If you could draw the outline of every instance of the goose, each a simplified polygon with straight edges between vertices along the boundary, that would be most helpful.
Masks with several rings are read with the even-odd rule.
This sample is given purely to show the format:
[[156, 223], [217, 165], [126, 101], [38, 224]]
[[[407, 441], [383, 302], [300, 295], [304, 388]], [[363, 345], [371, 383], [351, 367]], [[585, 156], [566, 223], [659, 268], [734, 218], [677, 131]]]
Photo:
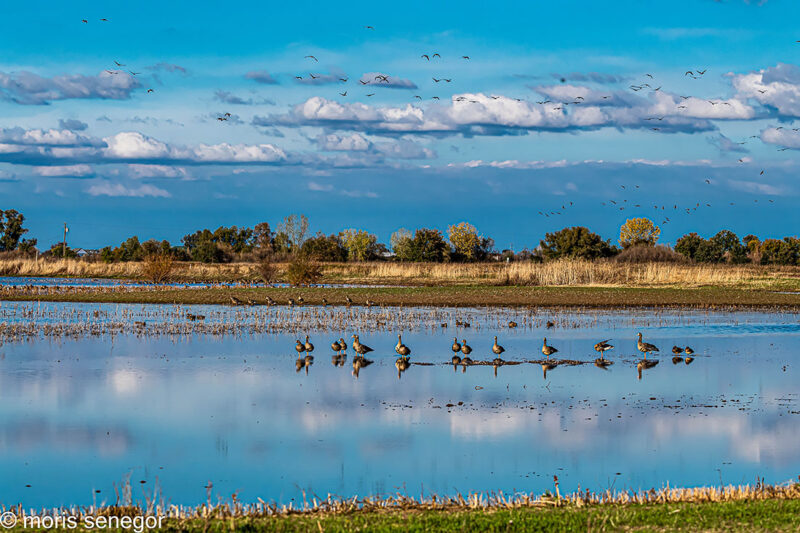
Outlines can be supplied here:
[[266, 300], [268, 305], [274, 305], [277, 303], [269, 296], [267, 296]]
[[511, 328], [516, 328], [518, 324], [514, 321], [510, 321], [508, 324], [508, 327]]
[[345, 297], [346, 303], [346, 305], [350, 306], [353, 302], [351, 298], [350, 297], [346, 295]]
[[611, 339], [607, 339], [594, 344], [594, 350], [600, 353], [602, 359], [604, 359], [604, 352], [612, 349], [615, 347], [607, 342]]
[[558, 352], [558, 350], [552, 346], [547, 345], [546, 338], [546, 337], [543, 339], [542, 352], [548, 359], [549, 360], [550, 355], [551, 355]]
[[411, 351], [407, 346], [402, 343], [401, 336], [402, 335], [398, 334], [398, 342], [395, 348], [396, 353], [406, 358], [410, 355]]
[[494, 343], [492, 347], [493, 354], [494, 353], [498, 355], [502, 354], [505, 350], [502, 346], [498, 345], [497, 340], [497, 336], [495, 336], [494, 339]]
[[326, 298], [324, 296], [321, 301], [323, 306], [327, 306], [328, 302]]
[[684, 350], [684, 353], [688, 355], [691, 355], [695, 353], [693, 349], [691, 347], [687, 346]]
[[347, 348], [347, 345], [343, 338], [340, 337], [338, 343], [340, 347], [341, 352], [346, 352]]
[[644, 354], [645, 361], [648, 353], [655, 352], [659, 351], [658, 347], [650, 343], [642, 342], [642, 334], [638, 333], [637, 349]]
[[306, 349], [305, 345], [298, 340], [297, 339], [295, 348], [296, 350], [299, 354], [304, 352]]
[[375, 302], [369, 299], [367, 299], [366, 302], [365, 301], [367, 307], [371, 307], [378, 304]]
[[359, 336], [355, 334], [352, 336], [354, 340], [352, 346], [356, 353], [362, 356], [367, 353], [373, 351], [373, 349], [365, 345], [360, 343]]
[[472, 348], [468, 345], [465, 339], [463, 341], [462, 339], [462, 344], [460, 349], [461, 351], [464, 355], [468, 355], [472, 352]]
[[342, 350], [342, 348], [339, 342], [340, 341], [333, 341], [331, 344], [331, 349], [336, 352], [337, 356]]
[[555, 325], [556, 324], [552, 321], [548, 321], [546, 324], [546, 326], [548, 329], [552, 329]]
[[683, 353], [684, 350], [681, 348], [677, 346], [673, 346], [672, 349], [672, 353], [677, 355]]
[[306, 352], [311, 353], [309, 352], [313, 352], [314, 348], [314, 345], [309, 341], [309, 337], [310, 336], [306, 335], [306, 340], [304, 345], [305, 347]]
[[457, 353], [461, 351], [462, 346], [458, 342], [456, 337], [454, 337], [454, 340], [451, 348], [454, 353]]
[[236, 297], [232, 295], [229, 295], [230, 301], [232, 305], [242, 305], [243, 302], [239, 299]]
[[287, 302], [289, 306], [294, 306], [295, 304], [295, 300], [291, 298], [289, 298]]
[[297, 302], [299, 305], [303, 305], [305, 301], [303, 297], [301, 296], [300, 295], [297, 299]]

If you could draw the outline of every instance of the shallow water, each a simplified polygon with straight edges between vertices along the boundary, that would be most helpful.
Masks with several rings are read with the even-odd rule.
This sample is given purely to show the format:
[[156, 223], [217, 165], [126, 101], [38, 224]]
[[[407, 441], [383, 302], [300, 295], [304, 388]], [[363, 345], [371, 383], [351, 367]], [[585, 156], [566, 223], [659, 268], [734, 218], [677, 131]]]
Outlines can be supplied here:
[[[472, 309], [298, 309], [32, 303], [1, 303], [0, 322], [41, 325], [89, 320], [129, 324], [146, 318], [149, 329], [71, 338], [42, 333], [0, 344], [0, 504], [36, 507], [114, 501], [113, 484], [130, 472], [136, 498], [157, 488], [173, 503], [196, 504], [206, 501], [206, 486], [211, 480], [214, 495], [227, 498], [236, 491], [241, 500], [303, 501], [301, 493], [344, 496], [406, 492], [412, 495], [496, 490], [541, 492], [553, 488], [553, 475], [559, 476], [561, 490], [682, 486], [755, 482], [757, 475], [778, 483], [800, 474], [799, 320], [796, 314], [728, 313], [635, 310], [618, 312]], [[615, 363], [605, 371], [590, 364], [558, 367], [544, 375], [538, 363], [512, 366], [455, 368], [447, 364], [454, 335], [468, 339], [475, 359], [491, 360], [493, 336], [498, 335], [507, 361], [538, 360], [544, 335], [564, 359], [594, 362], [593, 343], [609, 337], [616, 346], [607, 356]], [[206, 322], [281, 323], [282, 332], [261, 332], [166, 334], [157, 324], [183, 321], [185, 311], [207, 314]], [[360, 327], [375, 363], [352, 376], [352, 348], [344, 367], [331, 365], [330, 340], [353, 333], [337, 330], [350, 319]], [[659, 364], [637, 376], [636, 331], [663, 349]], [[316, 346], [314, 364], [296, 373], [294, 340], [307, 330]], [[404, 326], [403, 340], [412, 350], [412, 361], [436, 365], [413, 365], [398, 379], [394, 350], [398, 323]], [[672, 364], [671, 345], [692, 346], [696, 352], [693, 364]], [[470, 320], [471, 328], [455, 328], [456, 320]], [[520, 323], [514, 330], [504, 326], [510, 319]]]
[[[269, 285], [259, 282], [249, 282], [245, 284], [238, 282], [216, 282], [212, 283], [196, 282], [170, 282], [154, 283], [142, 281], [125, 279], [95, 278], [73, 278], [26, 276], [0, 276], [0, 287], [53, 287], [76, 288], [129, 287], [177, 287], [196, 288], [219, 287], [239, 287], [243, 286], [252, 287], [291, 287], [287, 283], [277, 283]], [[388, 287], [388, 285], [336, 284], [320, 284], [316, 287], [343, 288], [366, 287]]]

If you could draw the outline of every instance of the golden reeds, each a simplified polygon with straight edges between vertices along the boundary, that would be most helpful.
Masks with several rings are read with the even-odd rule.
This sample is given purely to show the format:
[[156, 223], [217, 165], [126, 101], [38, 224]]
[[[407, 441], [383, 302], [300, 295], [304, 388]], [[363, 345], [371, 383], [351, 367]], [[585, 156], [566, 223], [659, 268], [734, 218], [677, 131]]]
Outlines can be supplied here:
[[[795, 285], [800, 281], [800, 268], [756, 265], [717, 265], [658, 263], [631, 264], [608, 261], [559, 260], [542, 263], [525, 262], [503, 263], [409, 263], [387, 262], [353, 263], [322, 263], [322, 283], [344, 283], [422, 285], [516, 285], [539, 286], [633, 286], [638, 287], [661, 286], [694, 287], [707, 285], [757, 287]], [[115, 263], [89, 262], [70, 259], [62, 260], [0, 259], [0, 275], [13, 276], [84, 277], [147, 279], [146, 265], [139, 262]], [[169, 275], [175, 280], [204, 282], [225, 281], [253, 282], [262, 280], [263, 276], [259, 263], [208, 264], [189, 262], [176, 262]], [[288, 264], [271, 264], [275, 281], [285, 281]]]

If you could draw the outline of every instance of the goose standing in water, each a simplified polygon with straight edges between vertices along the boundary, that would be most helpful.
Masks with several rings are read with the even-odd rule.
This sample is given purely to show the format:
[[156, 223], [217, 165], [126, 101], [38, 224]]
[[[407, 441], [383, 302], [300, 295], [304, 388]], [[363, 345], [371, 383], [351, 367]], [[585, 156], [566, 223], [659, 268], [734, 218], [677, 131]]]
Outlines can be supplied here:
[[243, 303], [240, 299], [232, 295], [229, 295], [230, 301], [232, 305], [242, 305]]
[[654, 352], [658, 352], [659, 348], [651, 343], [643, 342], [641, 333], [638, 333], [637, 347], [639, 351], [644, 354], [644, 359], [646, 360], [648, 353]]
[[472, 349], [467, 343], [465, 339], [463, 339], [462, 342], [461, 347], [460, 349], [462, 354], [467, 355], [471, 354], [472, 350]]
[[303, 353], [306, 349], [304, 344], [299, 341], [301, 340], [296, 340], [296, 344], [295, 348], [298, 353], [299, 354]]
[[552, 346], [549, 346], [547, 343], [546, 337], [543, 339], [542, 352], [547, 358], [549, 360], [550, 355], [557, 353], [558, 351], [559, 350]]
[[305, 351], [309, 353], [310, 353], [314, 351], [314, 345], [309, 341], [310, 337], [306, 334], [305, 345], [304, 343]]
[[607, 342], [611, 339], [606, 339], [595, 344], [593, 349], [599, 353], [601, 357], [595, 360], [595, 365], [599, 367], [604, 368], [609, 365], [614, 363], [604, 360], [604, 352], [612, 349], [615, 347]]
[[331, 349], [335, 352], [337, 356], [341, 353], [342, 349], [342, 347], [339, 341], [335, 341], [331, 343]]
[[401, 335], [398, 333], [398, 342], [395, 347], [396, 353], [402, 357], [407, 357], [411, 354], [411, 350], [407, 346], [402, 343]]
[[683, 348], [677, 346], [673, 346], [672, 349], [672, 353], [677, 355], [683, 353]]
[[361, 343], [358, 335], [354, 334], [352, 337], [354, 338], [352, 345], [353, 349], [357, 354], [362, 356], [369, 352], [373, 351], [373, 349]]
[[348, 296], [346, 295], [345, 297], [346, 305], [349, 306], [353, 303], [352, 299]]
[[499, 355], [503, 353], [505, 351], [503, 347], [499, 345], [498, 346], [497, 337], [496, 335], [494, 338], [494, 343], [492, 347], [492, 350], [494, 354]]
[[459, 344], [456, 337], [454, 337], [454, 340], [451, 348], [454, 353], [457, 353], [461, 351], [461, 344]]
[[684, 353], [687, 355], [692, 355], [695, 353], [693, 349], [691, 347], [687, 346], [686, 348], [685, 346]]

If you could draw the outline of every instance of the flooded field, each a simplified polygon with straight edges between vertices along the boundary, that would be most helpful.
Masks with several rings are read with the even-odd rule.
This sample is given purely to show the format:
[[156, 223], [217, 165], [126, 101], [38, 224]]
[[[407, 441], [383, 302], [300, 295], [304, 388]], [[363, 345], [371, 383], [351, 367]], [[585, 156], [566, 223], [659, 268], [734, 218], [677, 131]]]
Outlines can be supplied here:
[[[137, 500], [159, 493], [171, 503], [196, 504], [206, 501], [209, 481], [213, 497], [298, 503], [302, 498], [396, 493], [420, 494], [483, 491], [543, 491], [553, 488], [553, 476], [558, 475], [562, 490], [645, 489], [666, 485], [683, 486], [789, 480], [800, 474], [800, 373], [800, 316], [786, 313], [637, 310], [622, 311], [506, 309], [167, 306], [1, 302], [0, 313], [0, 504], [33, 507], [115, 501], [115, 488], [128, 474]], [[453, 337], [472, 346], [474, 365], [451, 365]], [[375, 350], [365, 356], [374, 363], [353, 371], [353, 333]], [[636, 343], [638, 333], [661, 349], [655, 366], [645, 367]], [[411, 352], [409, 368], [399, 374], [395, 349], [399, 332]], [[606, 338], [616, 347], [604, 354], [614, 364], [596, 367], [594, 344]], [[295, 343], [308, 335], [315, 348], [312, 361], [298, 361]], [[332, 359], [331, 342], [341, 337], [348, 341], [347, 360]], [[546, 360], [541, 350], [543, 337], [559, 351]], [[498, 365], [492, 350], [495, 334], [505, 350]], [[685, 354], [673, 355], [672, 346], [694, 348], [688, 365]]]

